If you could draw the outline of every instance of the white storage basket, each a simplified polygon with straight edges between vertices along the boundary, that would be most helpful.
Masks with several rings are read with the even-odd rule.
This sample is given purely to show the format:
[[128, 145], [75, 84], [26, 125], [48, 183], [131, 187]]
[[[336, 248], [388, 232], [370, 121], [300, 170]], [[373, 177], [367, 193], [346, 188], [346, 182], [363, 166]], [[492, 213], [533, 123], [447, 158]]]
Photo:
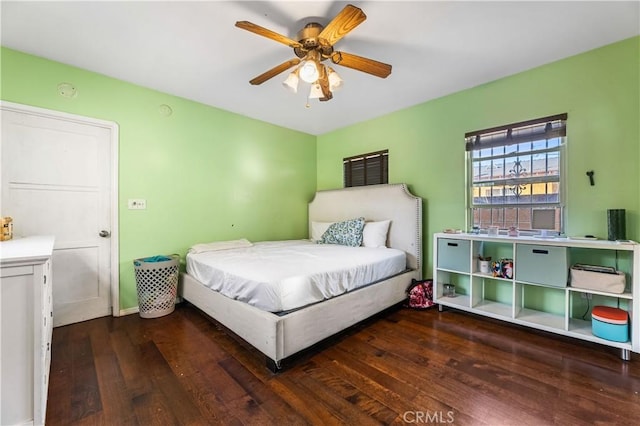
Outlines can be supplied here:
[[571, 270], [571, 285], [572, 287], [596, 291], [619, 294], [625, 292], [626, 282], [626, 278], [624, 273], [620, 271], [615, 271], [615, 273], [604, 273], [579, 269], [572, 267]]
[[171, 260], [155, 261], [145, 260], [154, 258], [143, 258], [134, 260], [134, 265], [138, 298], [139, 314], [142, 318], [155, 318], [170, 314], [174, 311], [176, 298], [179, 272], [179, 255], [166, 256]]

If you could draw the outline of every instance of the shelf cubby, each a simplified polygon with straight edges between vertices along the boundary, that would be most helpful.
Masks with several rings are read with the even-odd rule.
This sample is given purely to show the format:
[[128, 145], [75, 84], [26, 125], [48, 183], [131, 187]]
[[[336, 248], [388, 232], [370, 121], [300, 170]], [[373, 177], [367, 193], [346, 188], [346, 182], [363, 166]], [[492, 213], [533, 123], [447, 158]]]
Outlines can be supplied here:
[[[558, 238], [543, 239], [530, 237], [491, 236], [470, 234], [434, 234], [434, 300], [437, 304], [515, 323], [521, 325], [622, 349], [622, 359], [629, 359], [631, 352], [640, 353], [640, 245], [634, 242], [626, 243]], [[571, 287], [568, 267], [577, 263], [612, 267], [625, 273], [626, 287], [621, 294]], [[617, 307], [629, 312], [631, 333], [629, 342], [610, 341], [593, 335], [591, 323], [591, 309], [598, 305]], [[514, 277], [494, 276], [493, 271], [481, 272], [478, 260], [480, 256], [496, 261], [507, 259], [513, 262]], [[443, 284], [454, 284], [456, 289], [456, 297], [443, 297]], [[550, 268], [544, 269], [545, 261], [540, 259], [547, 257]], [[521, 268], [520, 280], [518, 276], [518, 264]], [[547, 256], [538, 257], [537, 253], [543, 253]], [[561, 255], [563, 260], [559, 263], [557, 259]]]

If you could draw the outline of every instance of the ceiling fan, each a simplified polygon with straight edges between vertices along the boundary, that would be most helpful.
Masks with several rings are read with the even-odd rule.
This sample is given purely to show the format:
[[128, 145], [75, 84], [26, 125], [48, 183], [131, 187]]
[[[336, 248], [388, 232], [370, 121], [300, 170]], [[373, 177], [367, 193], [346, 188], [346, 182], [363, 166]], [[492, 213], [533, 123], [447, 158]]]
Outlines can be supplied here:
[[366, 19], [364, 12], [359, 8], [352, 5], [348, 5], [324, 27], [316, 22], [311, 22], [305, 25], [297, 34], [297, 41], [247, 21], [238, 21], [235, 25], [240, 28], [284, 44], [292, 48], [296, 57], [282, 63], [250, 80], [251, 85], [259, 85], [294, 66], [298, 66], [290, 75], [283, 84], [287, 87], [296, 92], [299, 78], [312, 85], [309, 98], [317, 98], [321, 101], [329, 101], [333, 96], [331, 92], [342, 85], [342, 80], [332, 68], [326, 66], [321, 62], [329, 59], [335, 64], [370, 74], [378, 77], [385, 78], [391, 73], [391, 65], [352, 54], [333, 50], [336, 43]]

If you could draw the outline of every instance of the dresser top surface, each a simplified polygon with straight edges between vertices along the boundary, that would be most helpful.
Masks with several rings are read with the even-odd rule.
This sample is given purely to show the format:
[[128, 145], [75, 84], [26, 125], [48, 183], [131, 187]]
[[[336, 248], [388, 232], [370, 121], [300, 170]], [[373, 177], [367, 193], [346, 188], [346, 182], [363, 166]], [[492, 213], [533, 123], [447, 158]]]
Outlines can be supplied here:
[[24, 262], [33, 261], [36, 263], [43, 262], [52, 256], [54, 244], [54, 236], [29, 236], [31, 237], [18, 238], [0, 242], [0, 261], [3, 266], [16, 262]]

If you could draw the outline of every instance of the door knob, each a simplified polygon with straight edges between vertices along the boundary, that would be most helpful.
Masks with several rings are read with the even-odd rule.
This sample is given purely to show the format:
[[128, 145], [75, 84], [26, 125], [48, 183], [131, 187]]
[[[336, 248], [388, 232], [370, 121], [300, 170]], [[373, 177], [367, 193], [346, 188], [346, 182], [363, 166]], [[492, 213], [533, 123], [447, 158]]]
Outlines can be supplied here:
[[105, 238], [109, 237], [110, 236], [110, 232], [106, 230], [102, 230], [101, 232], [100, 230], [99, 236]]

